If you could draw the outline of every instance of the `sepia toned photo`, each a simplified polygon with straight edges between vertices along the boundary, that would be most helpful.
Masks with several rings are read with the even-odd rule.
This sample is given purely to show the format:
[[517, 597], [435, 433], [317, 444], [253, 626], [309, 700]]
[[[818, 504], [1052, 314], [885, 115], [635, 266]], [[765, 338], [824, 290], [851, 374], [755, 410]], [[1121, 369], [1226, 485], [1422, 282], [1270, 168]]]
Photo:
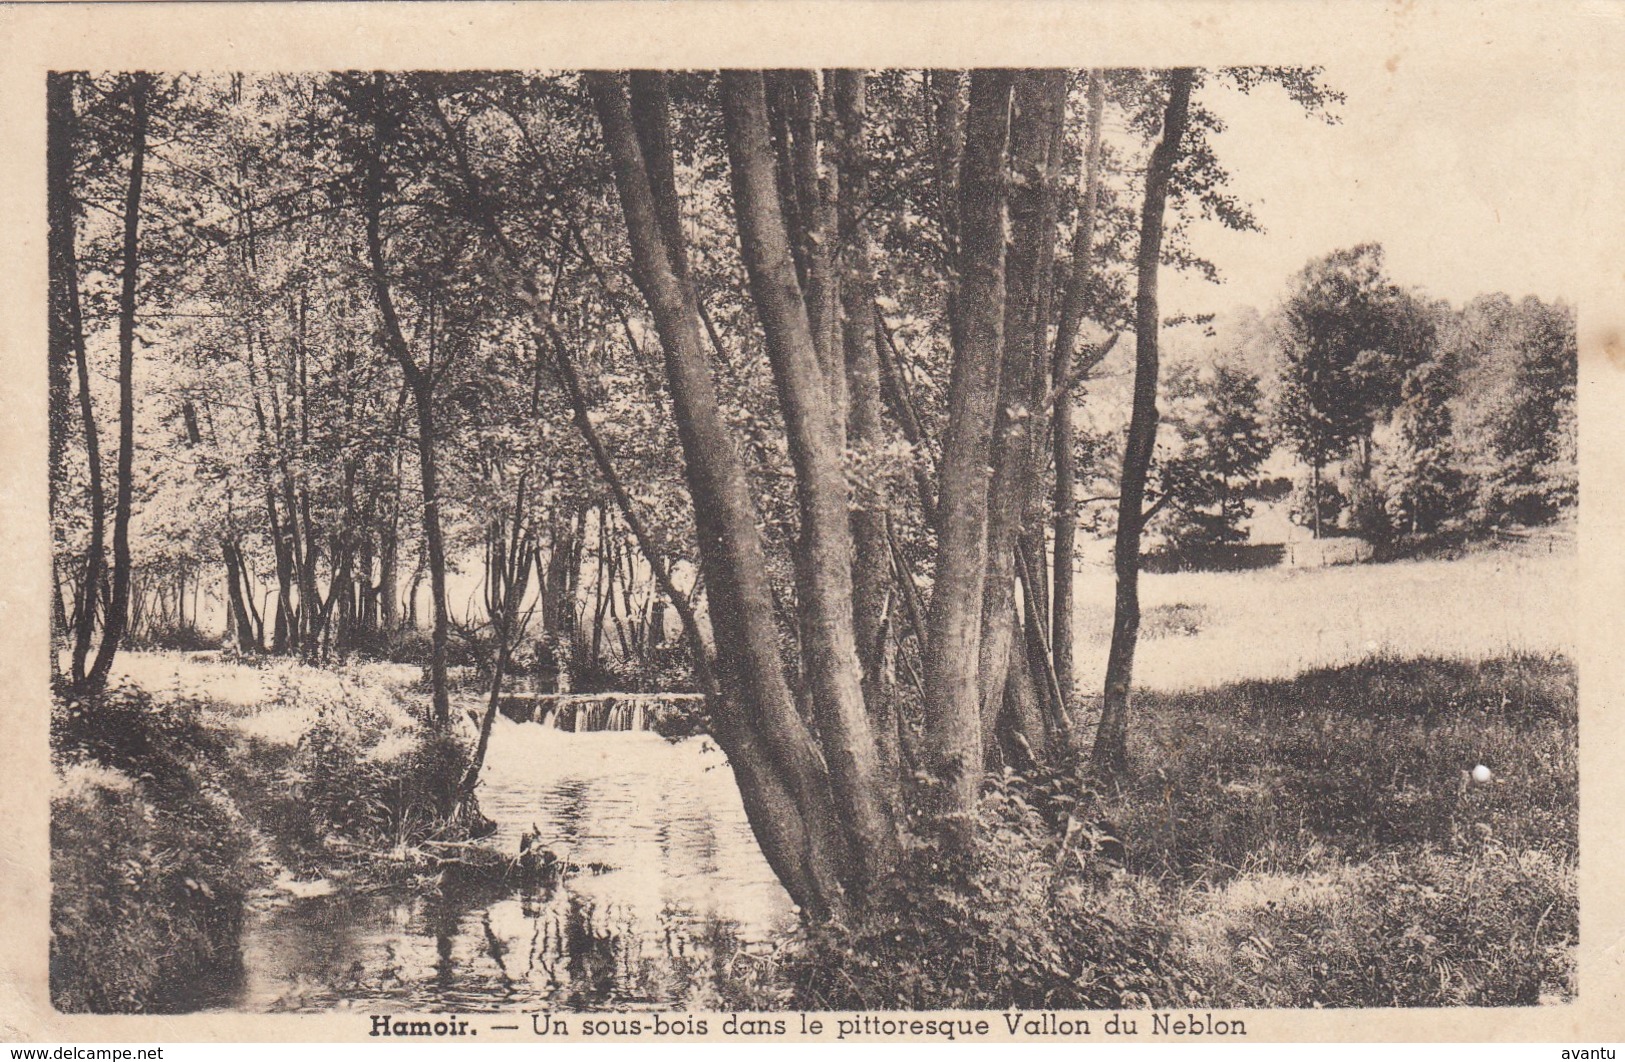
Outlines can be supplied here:
[[7, 347], [8, 365], [30, 359], [41, 436], [25, 473], [45, 485], [30, 572], [42, 689], [7, 693], [32, 721], [39, 842], [36, 1001], [67, 1022], [98, 1015], [340, 1018], [349, 1038], [576, 1035], [819, 1038], [808, 1014], [855, 1038], [1269, 1037], [1260, 1012], [1358, 1009], [1380, 1015], [1429, 1008], [1564, 1014], [1585, 1001], [1580, 869], [1618, 864], [1611, 850], [1581, 855], [1581, 708], [1606, 631], [1582, 548], [1615, 481], [1581, 456], [1583, 299], [1571, 131], [1586, 115], [1578, 77], [1471, 76], [1463, 58], [1354, 48], [1265, 61], [844, 63], [682, 61], [384, 62], [57, 62], [30, 75], [40, 134], [34, 347]]

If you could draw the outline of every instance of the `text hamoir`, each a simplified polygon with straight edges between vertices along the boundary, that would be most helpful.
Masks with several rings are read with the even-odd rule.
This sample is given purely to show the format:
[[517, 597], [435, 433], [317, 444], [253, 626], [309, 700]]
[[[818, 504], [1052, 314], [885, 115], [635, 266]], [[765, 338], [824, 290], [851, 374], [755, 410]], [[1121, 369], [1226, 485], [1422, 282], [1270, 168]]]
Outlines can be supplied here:
[[369, 1015], [371, 1022], [370, 1036], [401, 1036], [424, 1037], [465, 1036], [477, 1035], [477, 1030], [470, 1030], [468, 1021], [459, 1019], [457, 1015], [429, 1020], [395, 1020], [393, 1015]]

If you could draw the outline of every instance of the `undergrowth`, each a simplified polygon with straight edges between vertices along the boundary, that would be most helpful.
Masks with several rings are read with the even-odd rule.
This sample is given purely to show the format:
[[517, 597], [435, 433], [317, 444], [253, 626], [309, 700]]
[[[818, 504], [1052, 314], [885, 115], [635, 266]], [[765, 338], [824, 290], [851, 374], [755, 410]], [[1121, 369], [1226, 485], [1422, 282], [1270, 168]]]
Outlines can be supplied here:
[[[920, 840], [887, 899], [857, 924], [810, 930], [780, 961], [797, 1006], [812, 1008], [1262, 1007], [1527, 1005], [1572, 998], [1577, 931], [1577, 708], [1574, 669], [1563, 657], [1527, 654], [1480, 661], [1378, 658], [1280, 681], [1246, 682], [1196, 692], [1137, 695], [1129, 776], [1101, 786], [1081, 763], [990, 779], [978, 816], [975, 863], [953, 872]], [[1469, 771], [1481, 762], [1492, 770], [1490, 783], [1473, 782]]]
[[919, 839], [887, 898], [855, 925], [814, 928], [783, 968], [800, 1006], [817, 1009], [880, 1008], [914, 1009], [1054, 1008], [1089, 1009], [1175, 1005], [1200, 999], [1197, 986], [1169, 959], [1174, 929], [1158, 896], [1135, 880], [1112, 876], [1100, 850], [1078, 830], [1056, 829], [1056, 819], [1077, 821], [1061, 805], [1017, 775], [993, 777], [977, 811], [975, 856], [969, 866], [954, 867], [939, 855], [940, 845]]
[[53, 705], [53, 752], [59, 775], [52, 799], [52, 930], [50, 976], [53, 1003], [60, 1011], [118, 1012], [192, 1010], [207, 987], [234, 966], [245, 896], [259, 879], [250, 832], [208, 765], [220, 749], [217, 740], [199, 722], [196, 702], [161, 703], [133, 686], [115, 686], [92, 698], [57, 695]]

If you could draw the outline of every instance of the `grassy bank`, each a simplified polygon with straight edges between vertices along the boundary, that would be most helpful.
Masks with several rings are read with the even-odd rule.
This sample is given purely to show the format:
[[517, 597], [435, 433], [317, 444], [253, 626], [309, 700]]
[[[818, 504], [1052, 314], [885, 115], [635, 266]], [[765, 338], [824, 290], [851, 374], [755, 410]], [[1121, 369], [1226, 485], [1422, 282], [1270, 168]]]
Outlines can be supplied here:
[[341, 673], [277, 661], [261, 667], [190, 659], [180, 654], [131, 654], [122, 660], [124, 678], [93, 699], [54, 698], [52, 751], [58, 774], [52, 801], [52, 996], [63, 1011], [158, 1012], [194, 1009], [228, 989], [238, 974], [238, 942], [247, 906], [256, 895], [409, 882], [431, 888], [443, 867], [433, 843], [459, 839], [445, 818], [466, 756], [464, 737], [428, 732], [413, 720], [409, 669], [372, 666]]
[[117, 685], [93, 698], [56, 697], [51, 730], [58, 779], [51, 800], [52, 898], [51, 988], [53, 1003], [62, 1011], [123, 1012], [187, 1010], [199, 1004], [197, 985], [233, 970], [247, 893], [263, 881], [252, 834], [218, 779], [227, 744], [201, 721], [197, 703], [159, 701], [137, 686]]

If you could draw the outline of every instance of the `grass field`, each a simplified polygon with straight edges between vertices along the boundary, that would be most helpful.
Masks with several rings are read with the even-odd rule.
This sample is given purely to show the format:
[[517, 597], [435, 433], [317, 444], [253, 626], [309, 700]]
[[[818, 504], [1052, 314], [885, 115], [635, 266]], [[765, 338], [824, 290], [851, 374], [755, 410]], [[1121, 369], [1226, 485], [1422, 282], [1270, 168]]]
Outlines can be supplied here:
[[[1143, 631], [1134, 671], [1136, 686], [1159, 691], [1185, 690], [1247, 679], [1288, 678], [1312, 669], [1352, 663], [1373, 655], [1478, 659], [1513, 653], [1569, 652], [1574, 640], [1572, 594], [1578, 564], [1572, 553], [1548, 553], [1541, 550], [1489, 550], [1458, 558], [1300, 569], [1285, 568], [1242, 572], [1186, 572], [1142, 575]], [[1110, 628], [1113, 584], [1109, 568], [1095, 563], [1080, 574], [1078, 590], [1078, 689], [1093, 692], [1101, 687]]]
[[[1131, 746], [1133, 773], [1123, 786], [1105, 795], [1102, 810], [1126, 838], [1128, 874], [1140, 884], [1154, 881], [1176, 924], [1180, 964], [1202, 983], [1209, 1003], [1234, 1006], [1419, 1005], [1524, 1005], [1570, 998], [1577, 931], [1578, 724], [1576, 675], [1571, 661], [1573, 556], [1525, 550], [1483, 552], [1460, 559], [1235, 574], [1183, 573], [1148, 577]], [[1104, 632], [1091, 626], [1078, 658], [1086, 668], [1104, 659]], [[1482, 784], [1469, 774], [1480, 763], [1493, 772]]]

